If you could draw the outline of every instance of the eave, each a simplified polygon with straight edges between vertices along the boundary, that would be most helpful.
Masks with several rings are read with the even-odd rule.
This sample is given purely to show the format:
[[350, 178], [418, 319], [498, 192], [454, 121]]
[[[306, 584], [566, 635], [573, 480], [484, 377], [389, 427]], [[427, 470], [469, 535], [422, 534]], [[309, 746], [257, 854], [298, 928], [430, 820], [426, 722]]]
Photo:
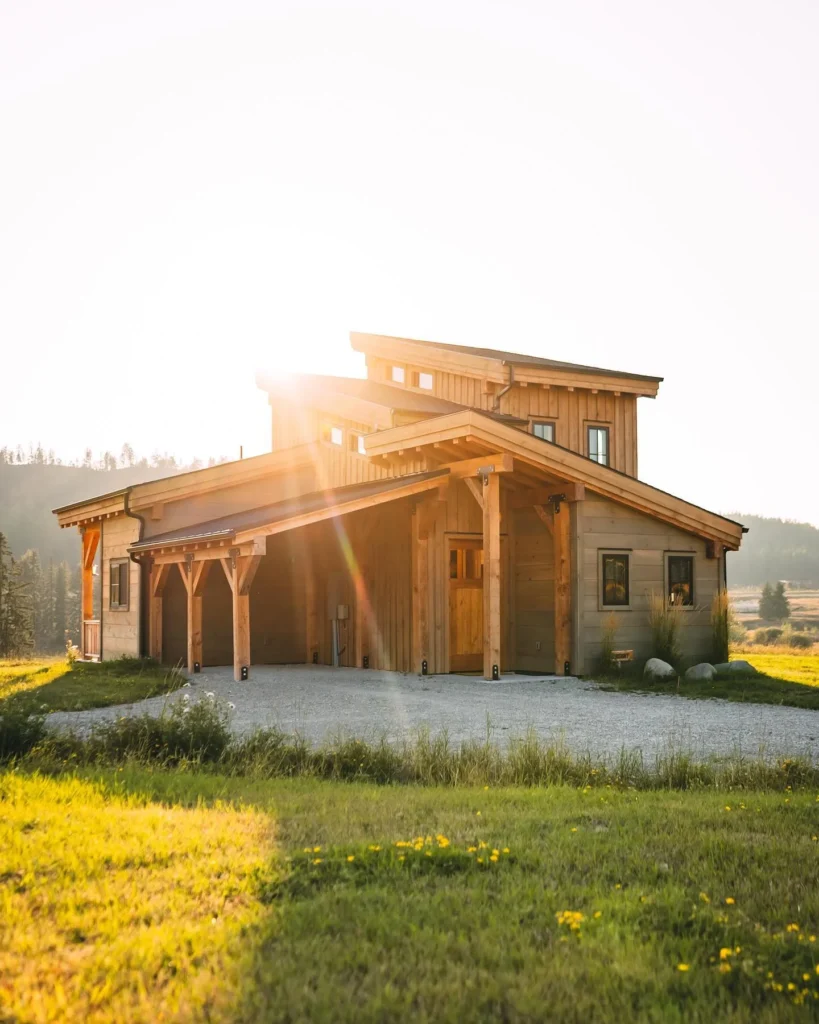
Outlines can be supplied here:
[[513, 455], [516, 471], [536, 470], [552, 478], [583, 486], [602, 496], [664, 521], [694, 535], [719, 543], [732, 550], [739, 549], [743, 531], [741, 525], [613, 469], [600, 465], [581, 455], [498, 422], [474, 410], [434, 418], [365, 436], [364, 442], [367, 455], [375, 460], [382, 459], [399, 472], [402, 461], [426, 456], [430, 465], [451, 464], [454, 460], [487, 457], [499, 452]]

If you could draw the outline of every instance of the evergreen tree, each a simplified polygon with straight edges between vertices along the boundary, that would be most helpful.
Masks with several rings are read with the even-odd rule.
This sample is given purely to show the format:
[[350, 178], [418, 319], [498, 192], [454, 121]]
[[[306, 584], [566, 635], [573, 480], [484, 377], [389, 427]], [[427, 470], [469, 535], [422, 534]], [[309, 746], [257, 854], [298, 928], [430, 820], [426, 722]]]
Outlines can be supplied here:
[[[73, 644], [80, 646], [82, 625], [81, 620], [81, 587], [82, 571], [81, 564], [77, 563], [70, 575], [68, 583], [66, 626], [69, 638]], [[95, 593], [95, 601], [94, 616], [99, 619], [99, 608], [97, 607], [99, 595]], [[100, 589], [95, 587], [96, 592]]]
[[790, 606], [786, 596], [784, 583], [780, 581], [773, 588], [770, 583], [766, 583], [763, 588], [759, 605], [759, 616], [763, 621], [776, 622], [781, 622], [790, 617]]
[[22, 578], [21, 567], [13, 558], [4, 535], [0, 532], [0, 656], [16, 656], [30, 653], [33, 647], [32, 616], [29, 597], [27, 593], [28, 585]]
[[62, 650], [65, 646], [66, 638], [68, 607], [68, 587], [67, 568], [65, 563], [60, 563], [57, 568], [54, 579], [54, 596], [53, 631], [52, 642], [55, 650]]
[[55, 576], [53, 560], [49, 558], [49, 564], [44, 573], [43, 592], [43, 651], [54, 651], [54, 598]]
[[51, 649], [51, 624], [47, 616], [48, 603], [45, 590], [45, 580], [37, 550], [28, 550], [20, 560], [21, 577], [27, 588], [27, 595], [31, 609], [31, 626], [33, 633], [34, 649], [38, 652], [44, 652]]

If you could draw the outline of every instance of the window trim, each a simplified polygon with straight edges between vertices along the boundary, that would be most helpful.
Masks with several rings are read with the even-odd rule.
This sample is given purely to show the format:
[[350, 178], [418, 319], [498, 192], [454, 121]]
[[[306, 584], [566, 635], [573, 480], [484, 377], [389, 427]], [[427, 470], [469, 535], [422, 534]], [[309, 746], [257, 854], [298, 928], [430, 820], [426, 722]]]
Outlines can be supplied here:
[[[108, 575], [108, 607], [110, 611], [130, 611], [130, 559], [126, 557], [109, 558]], [[125, 578], [125, 601], [120, 601], [122, 577], [121, 569], [124, 565], [126, 567]], [[113, 602], [114, 576], [115, 569], [117, 577], [117, 602]]]
[[[433, 372], [426, 370], [412, 370], [410, 379], [412, 387], [420, 391], [428, 393], [434, 392], [435, 382]], [[421, 383], [421, 377], [428, 377], [430, 382], [429, 387], [424, 387]]]
[[[338, 423], [329, 420], [322, 423], [320, 435], [322, 442], [335, 449], [344, 448], [345, 444], [345, 428]], [[331, 438], [334, 430], [340, 431], [340, 441], [336, 442]]]
[[[556, 438], [557, 434], [556, 427], [556, 421], [552, 419], [532, 419], [530, 422], [530, 430], [531, 434], [541, 440], [547, 441], [549, 443], [556, 444]], [[535, 425], [551, 426], [552, 430], [552, 437], [551, 441], [545, 438], [539, 438], [535, 431]]]
[[360, 446], [365, 435], [358, 431], [348, 430], [348, 449], [351, 453], [361, 457], [366, 457], [366, 451], [362, 451]]
[[[394, 364], [390, 363], [388, 370], [388, 382], [394, 385], [406, 387], [407, 367], [403, 364]], [[402, 380], [395, 380], [394, 371], [400, 371]]]
[[670, 605], [670, 558], [688, 558], [691, 562], [691, 603], [681, 605], [684, 612], [692, 612], [697, 610], [696, 559], [697, 551], [690, 550], [668, 550], [663, 553], [664, 575], [664, 594], [666, 603]]
[[[592, 421], [585, 421], [585, 456], [598, 465], [602, 465], [611, 468], [612, 464], [612, 450], [611, 441], [612, 435], [611, 424], [606, 422]], [[607, 460], [603, 463], [596, 459], [592, 458], [590, 450], [590, 430], [603, 430], [606, 434], [606, 452]]]
[[[633, 610], [634, 592], [631, 560], [634, 549], [628, 548], [603, 548], [598, 550], [597, 597], [598, 610], [604, 612], [617, 612]], [[626, 557], [627, 563], [627, 602], [623, 604], [608, 604], [604, 602], [604, 559], [608, 556]]]

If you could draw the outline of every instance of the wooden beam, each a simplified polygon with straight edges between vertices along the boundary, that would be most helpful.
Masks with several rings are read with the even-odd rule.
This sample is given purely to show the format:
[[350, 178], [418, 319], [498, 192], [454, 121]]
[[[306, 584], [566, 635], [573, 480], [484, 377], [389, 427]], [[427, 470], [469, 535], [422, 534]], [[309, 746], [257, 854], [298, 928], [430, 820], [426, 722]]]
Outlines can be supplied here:
[[547, 505], [556, 495], [563, 495], [563, 501], [573, 502], [585, 499], [585, 486], [582, 484], [558, 482], [550, 485], [532, 489], [518, 491], [510, 498], [511, 508], [521, 508], [534, 505]]
[[446, 466], [453, 478], [460, 478], [477, 475], [479, 470], [485, 469], [492, 473], [512, 472], [514, 468], [514, 460], [510, 454], [496, 452], [461, 461], [451, 463]]
[[243, 556], [239, 558], [238, 571], [238, 580], [239, 594], [243, 596], [249, 594], [250, 590], [261, 560], [262, 555], [254, 555], [252, 556]]
[[554, 526], [553, 515], [546, 510], [543, 505], [538, 504], [533, 506], [537, 515], [544, 525], [551, 536], [554, 536]]
[[412, 517], [412, 656], [412, 670], [421, 675], [424, 660], [429, 667], [431, 662], [430, 641], [430, 601], [431, 597], [429, 583], [429, 548], [430, 518], [434, 510], [425, 503], [417, 507]]
[[485, 475], [483, 489], [483, 541], [484, 563], [483, 596], [484, 631], [484, 679], [491, 679], [500, 674], [501, 656], [501, 586], [500, 517], [500, 480], [496, 471]]
[[572, 553], [571, 530], [571, 506], [567, 503], [562, 503], [554, 516], [553, 536], [555, 588], [555, 671], [557, 675], [566, 674], [565, 665], [571, 666], [572, 658]]
[[474, 477], [464, 477], [464, 482], [481, 509], [483, 509], [483, 503], [482, 488], [479, 482]]
[[187, 658], [188, 672], [193, 673], [196, 664], [203, 665], [203, 635], [202, 630], [203, 608], [203, 594], [205, 585], [210, 568], [213, 563], [211, 561], [195, 563], [189, 562], [184, 575], [187, 593]]
[[161, 663], [163, 655], [163, 594], [170, 572], [170, 564], [158, 565], [154, 564], [151, 568], [149, 584], [149, 656]]

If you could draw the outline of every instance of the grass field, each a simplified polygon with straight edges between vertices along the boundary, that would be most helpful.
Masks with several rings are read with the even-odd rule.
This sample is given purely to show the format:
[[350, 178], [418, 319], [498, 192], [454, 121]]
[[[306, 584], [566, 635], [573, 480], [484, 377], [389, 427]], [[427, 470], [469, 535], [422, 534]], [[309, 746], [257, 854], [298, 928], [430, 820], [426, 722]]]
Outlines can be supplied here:
[[10, 698], [30, 703], [34, 707], [47, 711], [72, 711], [132, 702], [171, 691], [182, 685], [184, 677], [173, 670], [163, 668], [147, 660], [125, 659], [98, 664], [75, 662], [72, 667], [63, 659], [19, 661], [0, 659], [0, 702]]
[[774, 704], [819, 710], [819, 651], [815, 654], [807, 654], [803, 651], [795, 652], [790, 648], [744, 647], [732, 651], [731, 660], [741, 659], [749, 662], [758, 671], [759, 675], [716, 679], [712, 682], [680, 680], [679, 685], [644, 680], [639, 674], [627, 674], [606, 678], [606, 685], [615, 689], [634, 692], [673, 693], [693, 699], [719, 698], [735, 702]]
[[819, 1006], [819, 795], [811, 793], [643, 792], [556, 786], [537, 789], [398, 787], [300, 780], [255, 781], [189, 773], [123, 769], [47, 778], [10, 772], [0, 776], [0, 1021], [289, 1021], [341, 1022], [442, 1021], [787, 1021], [816, 1014]]

